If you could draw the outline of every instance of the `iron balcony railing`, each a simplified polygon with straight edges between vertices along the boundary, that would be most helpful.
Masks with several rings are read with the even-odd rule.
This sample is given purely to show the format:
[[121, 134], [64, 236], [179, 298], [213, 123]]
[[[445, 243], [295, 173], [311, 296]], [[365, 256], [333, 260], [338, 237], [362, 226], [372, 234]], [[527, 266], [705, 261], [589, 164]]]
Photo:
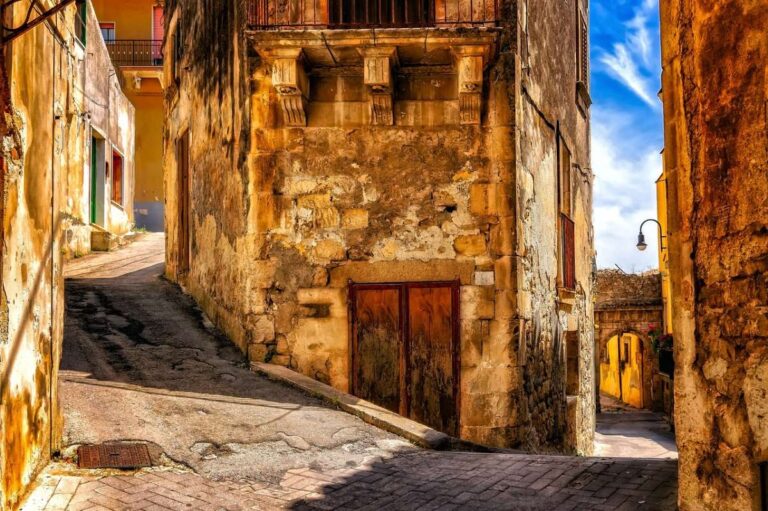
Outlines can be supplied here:
[[111, 59], [116, 66], [163, 66], [163, 61], [162, 46], [163, 42], [160, 40], [108, 40], [106, 43]]
[[563, 288], [570, 290], [575, 289], [576, 285], [575, 258], [575, 224], [566, 214], [560, 214], [561, 222], [561, 284]]
[[363, 28], [387, 28], [473, 26], [494, 26], [499, 18], [499, 0], [249, 0], [248, 9], [249, 23], [252, 28], [258, 29]]

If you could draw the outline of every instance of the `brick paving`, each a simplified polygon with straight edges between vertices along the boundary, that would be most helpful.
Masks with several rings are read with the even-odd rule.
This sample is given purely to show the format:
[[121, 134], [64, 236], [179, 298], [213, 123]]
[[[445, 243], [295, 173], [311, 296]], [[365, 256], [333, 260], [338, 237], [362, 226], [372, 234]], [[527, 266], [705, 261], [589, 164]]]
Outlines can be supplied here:
[[278, 484], [261, 481], [212, 481], [191, 472], [165, 469], [152, 469], [123, 474], [50, 467], [22, 510], [116, 511], [205, 510], [217, 511], [290, 509], [301, 510], [541, 510], [556, 511], [579, 510], [674, 510], [676, 506], [676, 461], [589, 458], [448, 452], [420, 452], [386, 459], [377, 458], [355, 468], [320, 471], [307, 468], [288, 470]]

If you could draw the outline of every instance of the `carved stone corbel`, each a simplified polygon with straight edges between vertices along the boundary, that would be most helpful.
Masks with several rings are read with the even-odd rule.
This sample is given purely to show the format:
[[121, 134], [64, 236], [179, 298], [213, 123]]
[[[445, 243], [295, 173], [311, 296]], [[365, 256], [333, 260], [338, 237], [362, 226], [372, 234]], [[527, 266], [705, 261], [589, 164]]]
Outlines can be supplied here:
[[480, 125], [482, 105], [483, 73], [487, 48], [479, 46], [454, 46], [453, 50], [455, 57], [458, 75], [458, 89], [460, 116], [460, 123], [466, 125]]
[[393, 47], [374, 47], [361, 50], [364, 60], [364, 83], [369, 92], [370, 102], [371, 125], [394, 125], [393, 107], [394, 75], [393, 70], [398, 64], [397, 49]]
[[305, 70], [302, 52], [301, 48], [276, 49], [272, 55], [272, 83], [277, 93], [283, 114], [284, 121], [287, 126], [301, 127], [306, 126], [307, 122], [306, 110], [309, 96], [309, 81]]

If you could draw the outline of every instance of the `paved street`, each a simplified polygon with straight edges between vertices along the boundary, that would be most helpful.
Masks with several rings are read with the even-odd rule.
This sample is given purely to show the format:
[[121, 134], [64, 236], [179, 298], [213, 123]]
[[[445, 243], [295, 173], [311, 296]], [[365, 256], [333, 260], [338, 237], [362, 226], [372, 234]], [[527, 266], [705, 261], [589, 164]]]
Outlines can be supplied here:
[[90, 256], [71, 263], [67, 270], [67, 315], [60, 392], [65, 418], [65, 445], [122, 441], [147, 442], [155, 467], [133, 472], [78, 470], [72, 462], [74, 448], [65, 449], [62, 461], [47, 467], [24, 510], [313, 509], [459, 509], [554, 510], [675, 509], [676, 461], [592, 458], [426, 451], [303, 394], [250, 373], [242, 355], [214, 329], [179, 289], [162, 279], [163, 235], [150, 234], [119, 252]]
[[678, 454], [674, 434], [662, 414], [644, 410], [638, 410], [606, 396], [601, 396], [601, 401], [603, 413], [597, 415], [597, 429], [595, 437], [595, 455], [608, 457], [637, 458], [678, 459]]

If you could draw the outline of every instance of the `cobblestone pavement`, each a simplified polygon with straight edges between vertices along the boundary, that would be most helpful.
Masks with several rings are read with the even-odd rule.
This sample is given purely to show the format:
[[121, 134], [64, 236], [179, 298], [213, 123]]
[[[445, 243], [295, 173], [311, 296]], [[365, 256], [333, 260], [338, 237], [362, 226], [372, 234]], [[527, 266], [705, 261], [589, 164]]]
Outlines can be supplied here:
[[421, 451], [384, 460], [372, 460], [356, 468], [320, 471], [309, 468], [289, 470], [278, 485], [255, 481], [214, 481], [189, 472], [153, 469], [126, 475], [103, 474], [48, 468], [23, 511], [56, 510], [82, 511], [127, 510], [261, 510], [284, 509], [307, 510], [500, 510], [674, 510], [676, 495], [676, 463], [672, 461], [611, 459]]
[[676, 464], [675, 460], [650, 460], [519, 455], [515, 453], [427, 452], [342, 412], [250, 372], [238, 350], [215, 333], [178, 289], [157, 277], [162, 269], [162, 237], [148, 236], [119, 252], [83, 258], [68, 268], [67, 298], [68, 308], [60, 388], [65, 420], [65, 445], [131, 440], [146, 442], [156, 467], [136, 472], [85, 471], [73, 468], [71, 447], [64, 450], [64, 461], [50, 465], [39, 479], [23, 510], [258, 510], [285, 509], [448, 510], [452, 509], [513, 510], [675, 510]]

